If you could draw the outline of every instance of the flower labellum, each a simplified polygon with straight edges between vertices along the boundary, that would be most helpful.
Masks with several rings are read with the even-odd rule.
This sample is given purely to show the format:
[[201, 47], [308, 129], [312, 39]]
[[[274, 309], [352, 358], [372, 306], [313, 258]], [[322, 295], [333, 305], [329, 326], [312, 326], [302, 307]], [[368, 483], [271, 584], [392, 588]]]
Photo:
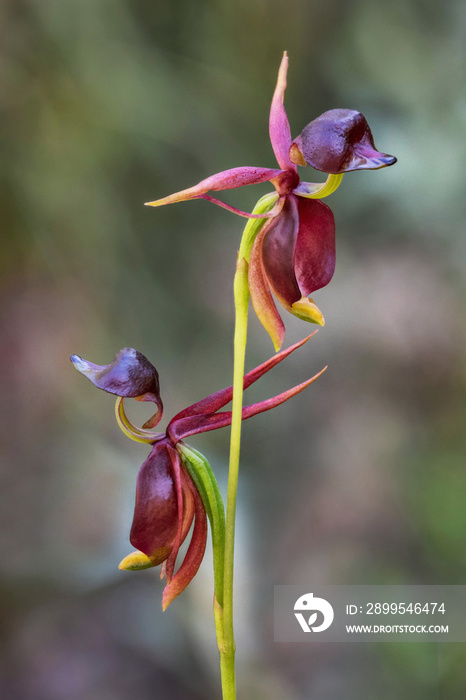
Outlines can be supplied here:
[[109, 393], [126, 398], [134, 398], [139, 401], [148, 401], [155, 402], [158, 408], [157, 413], [147, 421], [144, 427], [151, 428], [158, 424], [162, 416], [163, 406], [160, 396], [159, 376], [155, 368], [141, 352], [131, 348], [121, 349], [111, 364], [102, 366], [89, 362], [76, 355], [71, 356], [71, 360], [77, 370], [85, 376], [97, 387]]
[[395, 157], [376, 150], [371, 130], [363, 114], [354, 110], [344, 109], [333, 109], [324, 113], [307, 125], [291, 146], [289, 153], [291, 161], [301, 166], [309, 165], [318, 170], [328, 173], [336, 174], [363, 169], [379, 169], [393, 164], [397, 161]]
[[[196, 573], [204, 556], [207, 534], [206, 506], [183, 462], [184, 438], [231, 425], [231, 411], [218, 411], [232, 400], [233, 388], [229, 387], [213, 394], [179, 412], [169, 423], [165, 433], [136, 428], [127, 418], [123, 405], [123, 398], [149, 396], [161, 408], [162, 404], [159, 394], [158, 374], [152, 364], [139, 352], [129, 347], [117, 353], [114, 361], [110, 365], [98, 366], [74, 355], [70, 358], [77, 370], [99, 388], [117, 395], [117, 419], [123, 432], [137, 441], [152, 444], [151, 452], [139, 470], [136, 486], [136, 499], [130, 541], [137, 550], [123, 559], [119, 568], [134, 571], [162, 565], [161, 576], [166, 576], [167, 584], [163, 591], [163, 610], [184, 590]], [[306, 381], [274, 397], [243, 408], [242, 418], [246, 419], [280, 405], [303, 390], [322, 374], [323, 370]], [[309, 336], [255, 368], [244, 376], [244, 388], [248, 387], [308, 340]], [[188, 548], [180, 567], [175, 571], [179, 551], [193, 524], [193, 530]], [[160, 408], [156, 415], [158, 423], [162, 412]]]

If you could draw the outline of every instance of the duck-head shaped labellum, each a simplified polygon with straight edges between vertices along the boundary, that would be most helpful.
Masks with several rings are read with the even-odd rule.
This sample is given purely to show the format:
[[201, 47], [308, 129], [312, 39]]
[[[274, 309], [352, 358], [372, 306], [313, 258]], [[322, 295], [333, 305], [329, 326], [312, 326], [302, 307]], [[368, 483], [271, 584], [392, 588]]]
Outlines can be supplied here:
[[89, 379], [95, 386], [109, 393], [125, 398], [134, 398], [139, 401], [155, 402], [158, 409], [156, 414], [145, 423], [144, 428], [152, 428], [158, 424], [163, 414], [163, 405], [160, 395], [159, 376], [156, 369], [141, 352], [132, 348], [124, 348], [117, 353], [113, 362], [107, 365], [101, 366], [87, 361], [75, 354], [70, 358], [76, 369]]
[[294, 141], [289, 152], [290, 160], [296, 164], [303, 166], [309, 165], [316, 169], [327, 173], [336, 174], [363, 169], [379, 169], [393, 164], [397, 161], [395, 157], [376, 150], [370, 128], [364, 115], [354, 110], [346, 109], [333, 109], [324, 113], [308, 124]]

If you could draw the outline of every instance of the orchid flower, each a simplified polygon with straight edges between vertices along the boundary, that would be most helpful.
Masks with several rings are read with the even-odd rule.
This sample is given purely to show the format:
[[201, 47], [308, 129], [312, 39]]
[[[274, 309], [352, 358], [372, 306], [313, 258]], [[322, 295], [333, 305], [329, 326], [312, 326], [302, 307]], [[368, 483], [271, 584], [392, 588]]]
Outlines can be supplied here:
[[[286, 309], [296, 316], [310, 322], [324, 326], [324, 316], [309, 295], [328, 284], [333, 275], [335, 267], [335, 244], [334, 219], [331, 210], [318, 199], [333, 193], [340, 183], [344, 172], [362, 169], [377, 169], [396, 163], [395, 157], [376, 151], [370, 129], [364, 116], [358, 112], [346, 109], [336, 109], [326, 112], [306, 126], [301, 135], [293, 141], [287, 115], [284, 106], [288, 58], [285, 51], [280, 67], [271, 106], [269, 125], [270, 140], [278, 163], [278, 169], [245, 166], [227, 170], [211, 176], [192, 187], [147, 204], [157, 206], [193, 199], [205, 199], [242, 216], [265, 220], [258, 232], [250, 254], [248, 274], [248, 283], [254, 309], [278, 351], [283, 343], [285, 328], [272, 297], [272, 292]], [[207, 193], [260, 183], [267, 181], [274, 185], [276, 192], [268, 211], [249, 214], [218, 200]], [[330, 174], [324, 184], [300, 182], [296, 165], [311, 165], [316, 169]]]
[[[135, 509], [129, 540], [136, 550], [120, 562], [120, 569], [131, 570], [147, 569], [162, 564], [161, 577], [166, 576], [167, 584], [164, 590], [162, 604], [164, 609], [184, 590], [196, 573], [204, 556], [207, 533], [206, 507], [210, 510], [185, 465], [186, 447], [182, 441], [189, 436], [231, 425], [231, 411], [218, 411], [232, 400], [233, 388], [229, 387], [213, 394], [181, 411], [169, 422], [165, 432], [156, 432], [147, 428], [155, 428], [161, 420], [163, 411], [157, 370], [143, 354], [131, 348], [124, 348], [118, 353], [111, 364], [102, 366], [87, 361], [76, 355], [71, 356], [75, 368], [99, 388], [118, 397], [116, 405], [117, 420], [123, 432], [134, 440], [153, 445], [150, 454], [141, 467], [137, 476]], [[280, 405], [306, 388], [322, 374], [323, 370], [310, 379], [274, 397], [243, 408], [242, 418], [246, 419]], [[130, 397], [142, 401], [153, 401], [157, 407], [157, 413], [140, 428], [132, 424], [125, 413], [123, 400]], [[244, 376], [244, 389], [248, 387], [308, 340], [308, 336], [257, 367]], [[191, 540], [182, 564], [175, 573], [176, 560], [181, 545], [186, 538], [194, 520], [194, 525]]]

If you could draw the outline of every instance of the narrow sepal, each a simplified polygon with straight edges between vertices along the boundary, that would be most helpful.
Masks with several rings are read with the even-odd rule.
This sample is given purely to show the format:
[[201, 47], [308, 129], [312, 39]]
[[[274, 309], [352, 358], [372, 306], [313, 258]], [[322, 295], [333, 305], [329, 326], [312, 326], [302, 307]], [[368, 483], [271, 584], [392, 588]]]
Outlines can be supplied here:
[[165, 571], [168, 584], [172, 578], [179, 549], [183, 541], [184, 519], [184, 506], [185, 490], [187, 489], [189, 494], [191, 494], [186, 478], [185, 474], [182, 474], [181, 461], [177, 452], [167, 440], [167, 448], [169, 452], [176, 487], [176, 491], [178, 510], [178, 525], [174, 542], [170, 553], [166, 562]]
[[251, 299], [254, 309], [260, 321], [271, 338], [277, 352], [282, 346], [285, 334], [285, 326], [279, 314], [272, 296], [264, 267], [262, 255], [262, 244], [270, 224], [266, 224], [261, 230], [254, 243], [251, 252], [248, 273], [248, 280]]
[[186, 555], [179, 569], [164, 589], [162, 600], [162, 607], [164, 611], [172, 601], [186, 588], [197, 572], [202, 561], [205, 551], [207, 536], [207, 518], [205, 509], [199, 494], [195, 487], [191, 481], [190, 486], [194, 501], [195, 512], [193, 533], [191, 539]]
[[[219, 429], [231, 425], [231, 411], [212, 414], [199, 416], [193, 416], [182, 419], [175, 424], [171, 430], [172, 440], [179, 441], [192, 435]], [[301, 384], [272, 398], [243, 408], [242, 415], [243, 420], [278, 406], [302, 391], [320, 376], [324, 369], [312, 378]]]
[[261, 214], [253, 213], [249, 213], [238, 209], [207, 194], [204, 194], [194, 199], [203, 199], [210, 202], [215, 204], [233, 213], [248, 219], [256, 219], [273, 218], [277, 212], [273, 210], [269, 212]]
[[271, 144], [279, 166], [284, 170], [296, 170], [295, 164], [290, 160], [289, 153], [292, 142], [289, 121], [284, 106], [284, 97], [287, 81], [288, 59], [287, 52], [284, 52], [278, 73], [277, 82], [272, 101], [269, 122], [269, 129]]
[[146, 205], [155, 207], [178, 202], [192, 199], [200, 197], [210, 191], [218, 191], [236, 188], [248, 185], [262, 183], [271, 180], [281, 174], [282, 170], [248, 166], [243, 166], [226, 170], [211, 176], [203, 180], [194, 186], [170, 195], [161, 199], [146, 203]]
[[[232, 400], [233, 392], [233, 385], [213, 394], [198, 402], [188, 407], [176, 415], [169, 424], [167, 432], [181, 419], [190, 416], [213, 413], [224, 406]], [[301, 340], [274, 355], [266, 361], [244, 375], [243, 384], [243, 389], [245, 390], [274, 367], [285, 359], [293, 352], [305, 344], [308, 340], [314, 336], [317, 331], [314, 332]]]

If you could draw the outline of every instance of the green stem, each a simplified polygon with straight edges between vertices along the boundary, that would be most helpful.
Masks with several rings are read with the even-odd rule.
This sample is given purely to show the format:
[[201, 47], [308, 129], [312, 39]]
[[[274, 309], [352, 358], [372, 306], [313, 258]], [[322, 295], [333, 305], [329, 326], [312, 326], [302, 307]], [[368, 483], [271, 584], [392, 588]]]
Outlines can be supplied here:
[[[225, 536], [224, 593], [224, 604], [222, 614], [216, 613], [222, 619], [218, 623], [222, 630], [224, 648], [220, 648], [223, 700], [236, 700], [234, 660], [235, 658], [235, 646], [233, 624], [233, 582], [236, 506], [242, 420], [243, 382], [247, 336], [248, 305], [249, 301], [248, 272], [248, 263], [253, 243], [261, 227], [264, 223], [264, 219], [251, 219], [245, 227], [238, 256], [234, 285], [235, 319], [233, 389], [229, 471]], [[261, 198], [252, 213], [265, 213], [272, 208], [277, 198], [276, 193]]]

